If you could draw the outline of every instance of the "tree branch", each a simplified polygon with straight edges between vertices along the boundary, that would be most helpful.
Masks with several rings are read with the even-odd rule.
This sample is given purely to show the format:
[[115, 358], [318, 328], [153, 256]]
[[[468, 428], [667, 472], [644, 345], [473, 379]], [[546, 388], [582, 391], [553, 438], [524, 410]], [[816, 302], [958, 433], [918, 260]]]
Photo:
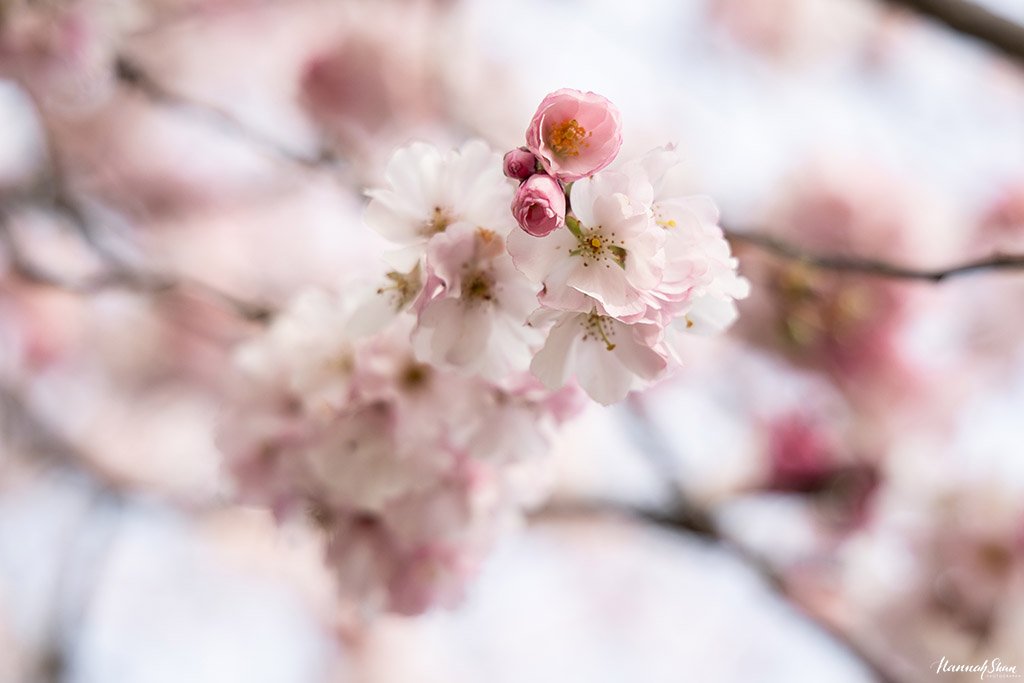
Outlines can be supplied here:
[[[745, 243], [788, 260], [797, 260], [822, 269], [882, 277], [938, 282], [952, 277], [974, 272], [990, 270], [1024, 270], [1024, 255], [996, 255], [942, 269], [921, 270], [870, 259], [815, 253], [772, 236], [762, 233], [725, 229], [726, 236], [734, 243]], [[299, 154], [249, 126], [232, 114], [214, 105], [195, 101], [162, 85], [138, 64], [123, 55], [116, 62], [117, 76], [124, 86], [135, 90], [157, 105], [169, 105], [206, 116], [242, 139], [249, 140], [280, 159], [305, 169], [337, 170], [337, 158], [326, 146], [313, 156]], [[905, 0], [909, 2], [935, 2], [939, 0]]]
[[666, 511], [661, 511], [596, 503], [554, 505], [541, 511], [538, 517], [577, 517], [612, 514], [650, 524], [670, 531], [698, 537], [723, 549], [737, 558], [762, 578], [768, 587], [872, 672], [876, 679], [883, 683], [893, 683], [900, 680], [860, 644], [831, 620], [794, 596], [789, 589], [785, 575], [764, 557], [732, 537], [722, 528], [712, 510], [698, 504], [687, 496], [673, 465], [676, 455], [669, 439], [647, 413], [644, 404], [634, 397], [626, 401], [623, 415], [630, 423], [629, 433], [640, 440], [640, 450], [648, 457], [662, 480], [669, 487], [673, 500]]
[[[218, 301], [246, 320], [263, 323], [273, 315], [273, 309], [240, 299], [197, 280], [146, 272], [130, 265], [114, 251], [70, 187], [51, 134], [43, 123], [43, 144], [46, 163], [39, 176], [27, 189], [0, 195], [0, 242], [10, 270], [23, 280], [34, 285], [55, 288], [74, 294], [87, 295], [117, 289], [148, 294], [160, 294], [187, 289], [197, 290]], [[93, 275], [77, 279], [70, 279], [49, 271], [27, 258], [10, 227], [10, 212], [23, 207], [41, 207], [67, 219], [82, 241], [105, 264], [105, 269]], [[35, 105], [41, 122], [43, 118], [41, 106]]]
[[1020, 64], [1024, 64], [1024, 27], [977, 4], [968, 0], [884, 0], [892, 5], [905, 8], [938, 21], [957, 32], [977, 39], [1015, 60]]
[[94, 275], [76, 279], [65, 278], [40, 267], [25, 256], [10, 230], [6, 215], [0, 213], [0, 244], [4, 249], [11, 272], [32, 285], [57, 289], [71, 294], [91, 295], [107, 291], [121, 290], [150, 295], [159, 295], [190, 290], [196, 290], [217, 301], [245, 320], [261, 323], [270, 319], [274, 313], [273, 308], [243, 300], [198, 280], [144, 272], [121, 264], [111, 264], [104, 270]]
[[953, 277], [984, 271], [1002, 270], [1007, 271], [1024, 271], [1024, 255], [1011, 255], [999, 254], [938, 269], [917, 269], [861, 257], [817, 253], [765, 233], [744, 231], [723, 228], [726, 236], [733, 243], [747, 244], [787, 260], [798, 261], [820, 269], [861, 274], [878, 277], [926, 281], [937, 283]]
[[167, 87], [151, 76], [142, 65], [122, 53], [116, 57], [114, 67], [116, 79], [125, 87], [131, 89], [155, 104], [176, 108], [207, 120], [236, 136], [255, 145], [277, 158], [306, 169], [337, 168], [340, 160], [331, 148], [322, 145], [312, 156], [289, 149], [286, 145], [245, 123], [230, 111], [211, 103], [196, 101]]
[[83, 474], [101, 490], [118, 496], [127, 487], [127, 482], [113, 472], [99, 466], [95, 459], [58, 433], [39, 416], [27, 406], [21, 395], [14, 388], [0, 383], [0, 434], [4, 435], [0, 444], [15, 445], [19, 450], [49, 464], [58, 465]]
[[768, 562], [749, 549], [723, 533], [708, 513], [701, 512], [695, 521], [693, 508], [689, 507], [682, 513], [665, 512], [610, 503], [609, 502], [554, 502], [540, 509], [530, 517], [534, 521], [621, 519], [652, 526], [674, 533], [700, 538], [732, 555], [758, 575], [768, 587], [805, 619], [819, 629], [869, 671], [878, 683], [896, 683], [900, 680], [863, 647], [835, 624], [795, 598], [788, 589], [785, 577]]

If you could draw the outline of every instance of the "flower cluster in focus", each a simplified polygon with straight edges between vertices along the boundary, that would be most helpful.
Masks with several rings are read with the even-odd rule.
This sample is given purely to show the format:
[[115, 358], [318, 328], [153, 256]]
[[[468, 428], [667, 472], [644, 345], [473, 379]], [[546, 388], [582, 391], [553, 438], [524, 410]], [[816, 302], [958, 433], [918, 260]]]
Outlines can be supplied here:
[[528, 145], [502, 157], [477, 140], [446, 153], [419, 142], [397, 151], [385, 169], [386, 186], [369, 191], [365, 222], [395, 246], [386, 256], [391, 268], [374, 286], [347, 286], [342, 294], [313, 291], [301, 295], [261, 335], [238, 350], [239, 392], [221, 431], [221, 442], [243, 498], [272, 507], [280, 517], [299, 510], [325, 530], [327, 559], [344, 594], [369, 612], [385, 610], [408, 614], [455, 603], [495, 537], [541, 490], [535, 468], [552, 432], [579, 409], [579, 388], [605, 405], [664, 376], [677, 361], [681, 333], [720, 331], [735, 318], [734, 299], [747, 295], [710, 200], [684, 194], [676, 153], [667, 147], [609, 171], [621, 145], [619, 114], [608, 100], [595, 94], [561, 90], [544, 99], [526, 134]]
[[531, 363], [531, 371], [550, 388], [562, 387], [573, 377], [592, 398], [603, 404], [613, 403], [663, 377], [679, 360], [681, 333], [712, 334], [726, 329], [736, 318], [735, 300], [748, 296], [749, 284], [735, 272], [737, 264], [718, 224], [718, 210], [709, 198], [687, 193], [681, 162], [673, 148], [663, 147], [607, 171], [622, 145], [620, 118], [615, 106], [599, 95], [564, 89], [545, 97], [526, 132], [527, 146], [506, 153], [504, 160], [505, 175], [520, 181], [511, 209], [521, 229], [509, 236], [508, 249], [518, 270], [540, 287], [539, 306], [529, 323], [546, 331], [546, 341]]

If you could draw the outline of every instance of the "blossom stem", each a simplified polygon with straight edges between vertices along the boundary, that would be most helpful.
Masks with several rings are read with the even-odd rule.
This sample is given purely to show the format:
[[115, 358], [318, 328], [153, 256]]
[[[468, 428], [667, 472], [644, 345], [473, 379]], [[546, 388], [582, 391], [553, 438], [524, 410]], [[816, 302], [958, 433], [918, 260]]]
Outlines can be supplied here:
[[582, 239], [581, 225], [578, 219], [571, 215], [566, 215], [565, 220], [566, 226], [577, 239]]

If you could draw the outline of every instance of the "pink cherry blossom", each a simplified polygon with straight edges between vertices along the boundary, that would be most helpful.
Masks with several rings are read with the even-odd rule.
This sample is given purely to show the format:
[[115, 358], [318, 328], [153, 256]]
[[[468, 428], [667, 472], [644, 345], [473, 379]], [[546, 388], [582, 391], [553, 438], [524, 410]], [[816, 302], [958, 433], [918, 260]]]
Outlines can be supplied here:
[[564, 191], [558, 181], [547, 175], [535, 174], [528, 179], [520, 186], [513, 199], [512, 211], [520, 227], [526, 232], [536, 237], [543, 237], [565, 224], [566, 202]]
[[544, 169], [559, 180], [570, 182], [592, 175], [606, 167], [614, 160], [622, 144], [620, 114], [611, 102], [598, 94], [570, 89], [561, 89], [546, 96], [538, 108], [526, 132], [527, 145], [530, 151], [538, 157]]
[[503, 159], [503, 171], [506, 177], [516, 180], [523, 181], [536, 173], [536, 158], [527, 148], [517, 148], [506, 153]]
[[660, 284], [642, 294], [648, 309], [633, 320], [653, 320], [667, 326], [676, 321], [683, 330], [699, 334], [710, 334], [722, 332], [738, 317], [734, 300], [746, 298], [750, 284], [736, 273], [737, 263], [718, 223], [719, 213], [711, 198], [688, 193], [685, 168], [672, 146], [653, 150], [643, 157], [624, 166], [622, 172], [630, 176], [633, 187], [649, 185], [651, 190], [648, 207], [656, 224], [664, 230], [665, 266]]
[[[594, 173], [613, 158], [619, 147], [618, 115], [605, 99], [562, 90], [546, 99], [535, 123], [542, 164], [555, 175], [537, 173], [533, 151], [513, 150], [502, 160], [480, 141], [447, 154], [419, 143], [397, 151], [386, 169], [387, 188], [371, 191], [365, 221], [402, 250], [390, 256], [394, 269], [373, 284], [348, 283], [343, 293], [317, 291], [301, 294], [237, 354], [238, 384], [218, 438], [243, 500], [269, 505], [279, 517], [302, 515], [325, 532], [327, 564], [334, 570], [340, 595], [364, 612], [388, 611], [409, 615], [458, 602], [497, 535], [548, 491], [541, 463], [557, 427], [580, 409], [580, 390], [605, 406], [662, 378], [683, 357], [673, 325], [724, 327], [745, 289], [709, 199], [685, 195], [678, 160], [671, 150], [658, 150], [619, 171]], [[574, 179], [568, 202], [564, 181]], [[511, 177], [526, 179], [515, 191]]]
[[568, 230], [556, 231], [543, 239], [536, 239], [520, 231], [513, 232], [509, 239], [509, 250], [517, 267], [534, 280], [543, 283], [542, 303], [553, 308], [589, 312], [596, 300], [606, 313], [616, 317], [634, 316], [646, 310], [640, 292], [657, 286], [661, 279], [664, 257], [661, 248], [664, 238], [663, 231], [654, 225], [644, 207], [619, 190], [626, 190], [626, 178], [618, 174], [606, 173], [574, 183], [571, 192], [571, 202], [579, 222], [578, 234]]
[[[454, 606], [495, 538], [536, 494], [537, 485], [518, 474], [524, 463], [545, 454], [555, 426], [573, 413], [572, 390], [552, 393], [512, 371], [524, 372], [542, 338], [539, 329], [524, 324], [536, 304], [535, 287], [515, 269], [499, 235], [459, 223], [432, 240], [427, 258], [428, 272], [421, 301], [410, 310], [395, 310], [386, 298], [376, 297], [390, 313], [369, 326], [360, 323], [365, 297], [357, 287], [340, 296], [317, 290], [297, 297], [264, 332], [240, 348], [237, 357], [237, 387], [218, 436], [241, 499], [270, 506], [280, 518], [306, 515], [326, 532], [326, 562], [336, 573], [340, 594], [365, 610], [417, 614], [435, 606]], [[493, 369], [481, 360], [473, 371], [449, 372], [451, 353], [433, 363], [422, 362], [414, 352], [414, 340], [434, 351], [477, 351], [475, 345], [445, 347], [442, 341], [482, 337], [496, 376], [513, 373], [499, 385], [482, 377]]]

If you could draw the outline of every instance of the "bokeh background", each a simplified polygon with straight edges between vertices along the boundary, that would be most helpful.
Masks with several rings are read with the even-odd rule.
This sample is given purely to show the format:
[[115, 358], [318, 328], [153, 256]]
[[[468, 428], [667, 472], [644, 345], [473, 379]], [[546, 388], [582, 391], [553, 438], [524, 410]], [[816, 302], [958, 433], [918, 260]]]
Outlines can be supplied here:
[[[995, 658], [1024, 670], [1024, 270], [985, 268], [945, 279], [884, 276], [885, 263], [925, 274], [998, 254], [1024, 254], [1024, 44], [1001, 50], [898, 3], [846, 0], [2, 0], [0, 10], [0, 681], [102, 683], [585, 681], [973, 681], [978, 674], [935, 673], [938, 660], [974, 665]], [[316, 532], [302, 524], [277, 525], [269, 511], [237, 505], [214, 438], [231, 349], [298, 290], [378, 268], [380, 244], [361, 223], [362, 188], [376, 183], [392, 149], [415, 138], [450, 146], [480, 136], [500, 150], [520, 145], [527, 120], [544, 94], [562, 86], [600, 92], [622, 109], [626, 157], [672, 141], [690, 164], [693, 190], [716, 198], [753, 292], [728, 336], [693, 344], [685, 371], [616, 408], [590, 407], [559, 436], [546, 476], [551, 495], [493, 554], [461, 607], [416, 618], [382, 617], [360, 628], [340, 616]], [[985, 0], [1004, 36], [1024, 15], [1020, 0]], [[783, 240], [806, 258], [780, 255], [763, 237]], [[857, 269], [819, 266], [823, 254]], [[934, 5], [962, 9], [967, 0], [935, 0]]]

